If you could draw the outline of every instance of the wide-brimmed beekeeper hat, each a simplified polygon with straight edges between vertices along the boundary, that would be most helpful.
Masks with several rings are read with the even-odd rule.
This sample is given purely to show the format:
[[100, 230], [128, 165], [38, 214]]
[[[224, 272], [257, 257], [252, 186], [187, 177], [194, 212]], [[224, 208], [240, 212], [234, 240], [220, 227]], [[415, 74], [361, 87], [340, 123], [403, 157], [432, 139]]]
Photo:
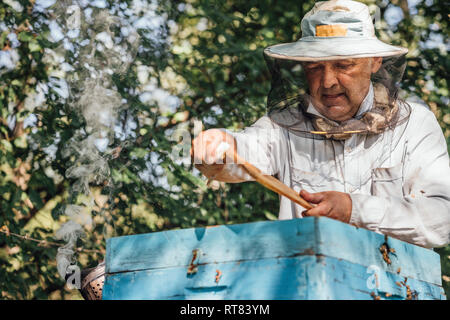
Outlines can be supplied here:
[[301, 28], [302, 34], [300, 39], [296, 42], [279, 44], [268, 47], [264, 50], [265, 54], [273, 58], [304, 61], [332, 60], [353, 58], [376, 57], [389, 57], [403, 55], [407, 53], [408, 49], [387, 44], [381, 41], [376, 37], [373, 23], [368, 7], [364, 4], [356, 1], [344, 0], [333, 0], [317, 2], [311, 11], [308, 12], [301, 21]]

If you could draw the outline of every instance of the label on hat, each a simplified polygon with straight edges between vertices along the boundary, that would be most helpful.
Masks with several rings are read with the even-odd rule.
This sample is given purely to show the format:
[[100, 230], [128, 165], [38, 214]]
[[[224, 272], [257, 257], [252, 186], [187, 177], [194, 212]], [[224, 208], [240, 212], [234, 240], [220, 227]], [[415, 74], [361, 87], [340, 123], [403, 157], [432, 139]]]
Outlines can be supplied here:
[[316, 25], [316, 36], [319, 37], [331, 37], [342, 36], [346, 36], [347, 31], [347, 27], [342, 25]]

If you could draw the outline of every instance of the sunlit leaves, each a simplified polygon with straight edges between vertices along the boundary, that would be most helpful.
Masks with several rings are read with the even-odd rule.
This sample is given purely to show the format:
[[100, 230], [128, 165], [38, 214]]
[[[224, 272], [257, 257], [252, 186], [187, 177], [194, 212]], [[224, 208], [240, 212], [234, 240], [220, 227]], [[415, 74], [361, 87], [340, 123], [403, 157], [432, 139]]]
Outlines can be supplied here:
[[[179, 141], [172, 136], [174, 131], [181, 123], [193, 138], [194, 120], [202, 121], [205, 128], [217, 127], [239, 129], [249, 125], [264, 114], [270, 79], [261, 50], [272, 44], [295, 41], [300, 35], [300, 20], [315, 2], [286, 0], [276, 2], [265, 0], [230, 1], [193, 0], [189, 1], [161, 1], [158, 11], [167, 14], [167, 25], [156, 43], [145, 30], [140, 30], [141, 44], [130, 67], [123, 72], [112, 74], [113, 85], [124, 100], [124, 107], [119, 111], [115, 134], [103, 156], [109, 161], [111, 184], [90, 186], [109, 200], [93, 208], [94, 227], [81, 245], [87, 248], [105, 248], [105, 236], [144, 233], [168, 229], [275, 219], [278, 211], [278, 195], [250, 182], [239, 184], [208, 183], [191, 164], [186, 165], [171, 159], [171, 153]], [[86, 137], [86, 120], [71, 107], [75, 101], [60, 99], [57, 89], [43, 86], [53, 79], [67, 77], [87, 77], [85, 73], [60, 70], [63, 61], [75, 69], [79, 68], [80, 55], [64, 49], [64, 44], [50, 41], [49, 19], [55, 18], [49, 12], [31, 11], [34, 1], [19, 0], [24, 9], [20, 12], [0, 2], [0, 51], [17, 54], [18, 61], [0, 70], [0, 223], [21, 234], [27, 224], [34, 237], [54, 238], [54, 229], [30, 226], [34, 216], [45, 216], [50, 226], [65, 221], [64, 207], [79, 195], [68, 193], [74, 180], [65, 176], [66, 170], [79, 160], [75, 155], [63, 156], [62, 152], [77, 132]], [[380, 33], [383, 40], [411, 48], [403, 89], [418, 96], [426, 102], [439, 119], [446, 136], [450, 140], [450, 127], [447, 72], [450, 61], [435, 40], [448, 29], [447, 8], [443, 1], [421, 1], [416, 6], [417, 13], [400, 21], [394, 29]], [[1, 299], [46, 298], [80, 298], [75, 292], [64, 291], [64, 283], [57, 274], [55, 258], [56, 248], [47, 248], [0, 234], [0, 259]], [[103, 259], [100, 254], [79, 254], [80, 267], [92, 267]], [[167, 97], [155, 87], [177, 97], [174, 109], [164, 107], [154, 96]], [[28, 106], [24, 100], [38, 92], [39, 85], [45, 101], [41, 104]], [[26, 128], [18, 126], [32, 113], [36, 118], [34, 124]], [[105, 3], [126, 8], [132, 1], [111, 1]], [[147, 91], [147, 100], [139, 96]], [[379, 2], [368, 0], [371, 5]]]

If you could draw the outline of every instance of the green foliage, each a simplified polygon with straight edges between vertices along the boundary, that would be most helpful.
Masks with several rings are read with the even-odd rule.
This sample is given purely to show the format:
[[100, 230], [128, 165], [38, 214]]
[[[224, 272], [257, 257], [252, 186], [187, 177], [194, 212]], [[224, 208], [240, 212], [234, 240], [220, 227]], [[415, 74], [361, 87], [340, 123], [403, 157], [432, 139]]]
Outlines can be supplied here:
[[448, 301], [450, 298], [450, 246], [446, 246], [446, 247], [436, 249], [436, 252], [440, 254], [441, 259], [442, 281], [443, 286]]
[[[204, 129], [215, 127], [238, 129], [254, 123], [264, 112], [270, 77], [261, 52], [266, 46], [281, 42], [294, 41], [299, 37], [301, 17], [313, 6], [313, 2], [288, 0], [276, 2], [266, 0], [228, 1], [190, 0], [185, 2], [161, 1], [157, 10], [167, 15], [166, 31], [170, 31], [171, 44], [160, 46], [140, 29], [140, 47], [130, 67], [123, 73], [116, 72], [112, 77], [115, 89], [126, 102], [126, 107], [119, 110], [116, 126], [123, 134], [116, 134], [102, 155], [107, 161], [111, 174], [110, 184], [92, 183], [91, 188], [96, 203], [90, 208], [95, 223], [77, 245], [88, 251], [77, 252], [76, 258], [80, 268], [93, 267], [104, 258], [105, 237], [210, 225], [239, 223], [277, 218], [278, 196], [254, 183], [210, 185], [191, 164], [186, 166], [172, 159], [171, 154], [178, 141], [172, 135], [178, 128], [186, 128], [193, 134], [195, 121], [203, 121]], [[0, 50], [17, 53], [19, 59], [13, 69], [0, 68], [0, 227], [5, 226], [13, 233], [48, 241], [40, 243], [0, 233], [0, 295], [2, 299], [80, 299], [79, 293], [66, 287], [56, 271], [56, 244], [63, 245], [63, 241], [55, 241], [55, 232], [67, 219], [63, 212], [66, 205], [82, 201], [82, 196], [72, 190], [75, 179], [66, 177], [66, 170], [79, 161], [75, 154], [64, 155], [63, 150], [77, 139], [87, 138], [88, 134], [76, 135], [86, 129], [86, 120], [74, 106], [75, 101], [61, 99], [57, 88], [49, 86], [47, 92], [41, 86], [59, 78], [67, 79], [77, 73], [83, 78], [80, 56], [64, 49], [61, 42], [50, 42], [48, 21], [54, 20], [56, 15], [52, 8], [41, 11], [33, 10], [34, 0], [20, 0], [23, 11], [17, 11], [7, 4], [0, 2]], [[446, 72], [449, 63], [446, 49], [420, 47], [419, 43], [426, 41], [438, 34], [448, 34], [447, 10], [443, 2], [423, 1], [417, 7], [417, 15], [405, 14], [405, 18], [394, 28], [378, 31], [383, 40], [410, 47], [411, 51], [403, 88], [408, 92], [416, 94], [429, 105], [439, 120], [450, 146], [450, 125]], [[154, 101], [142, 101], [138, 95], [150, 83], [181, 99], [181, 103], [175, 111], [163, 108]], [[450, 278], [449, 251], [449, 247], [440, 249], [443, 274]], [[111, 1], [107, 2], [112, 9], [116, 4], [116, 15], [131, 5], [131, 1]], [[61, 73], [61, 63], [55, 60], [55, 56], [63, 57], [74, 68], [74, 72]], [[382, 14], [391, 6], [404, 7], [405, 1], [393, 1], [381, 9]], [[44, 101], [35, 105], [31, 102], [42, 94]], [[34, 118], [33, 123], [25, 128], [23, 120]], [[148, 70], [147, 81], [139, 71], [143, 69]], [[58, 5], [70, 5], [69, 1], [58, 1]], [[11, 33], [15, 34], [19, 45], [12, 40]], [[123, 4], [122, 10], [117, 8], [118, 3]], [[169, 35], [159, 34], [163, 40]], [[450, 292], [446, 281], [447, 297]], [[93, 8], [94, 13], [101, 9]]]

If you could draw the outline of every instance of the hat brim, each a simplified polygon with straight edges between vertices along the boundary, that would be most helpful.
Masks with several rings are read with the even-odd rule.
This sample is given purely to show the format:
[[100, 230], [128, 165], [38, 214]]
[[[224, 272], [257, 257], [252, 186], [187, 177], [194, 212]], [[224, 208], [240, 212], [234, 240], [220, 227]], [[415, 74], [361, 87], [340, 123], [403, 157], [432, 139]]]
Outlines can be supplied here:
[[301, 61], [317, 61], [334, 60], [354, 58], [377, 57], [387, 57], [404, 55], [408, 52], [407, 48], [393, 46], [385, 43], [375, 38], [327, 37], [306, 37], [291, 43], [284, 43], [271, 46], [264, 49], [264, 53], [269, 56], [274, 58]]

